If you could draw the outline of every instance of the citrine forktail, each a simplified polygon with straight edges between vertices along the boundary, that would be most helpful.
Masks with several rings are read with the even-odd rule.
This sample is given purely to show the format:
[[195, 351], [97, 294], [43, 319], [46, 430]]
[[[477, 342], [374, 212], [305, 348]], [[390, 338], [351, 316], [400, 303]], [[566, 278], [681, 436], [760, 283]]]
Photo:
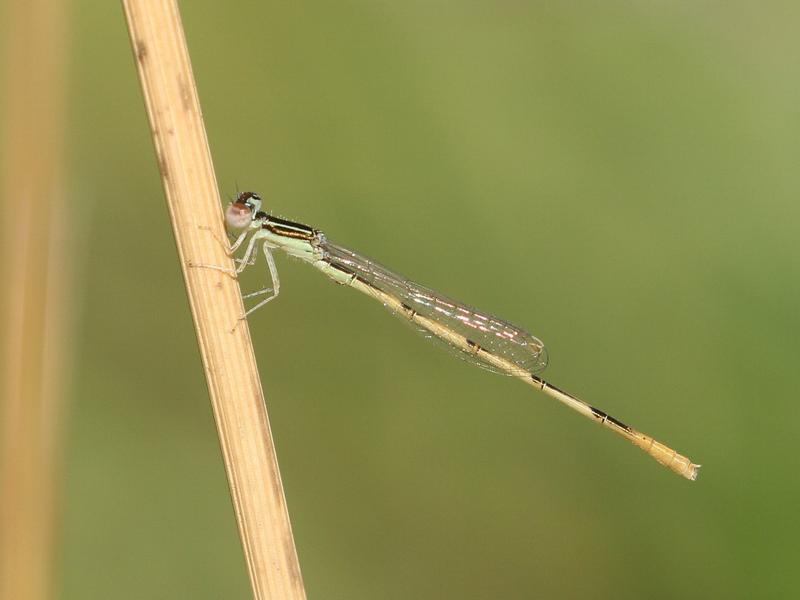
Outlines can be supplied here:
[[271, 216], [261, 211], [262, 199], [254, 192], [242, 192], [228, 206], [225, 214], [227, 224], [232, 230], [242, 230], [228, 250], [231, 256], [247, 241], [244, 253], [235, 270], [204, 265], [236, 275], [255, 262], [258, 242], [263, 241], [262, 247], [273, 285], [243, 297], [268, 296], [246, 311], [246, 316], [277, 297], [280, 289], [280, 282], [272, 251], [277, 249], [312, 265], [337, 283], [351, 287], [378, 300], [394, 314], [409, 321], [428, 337], [434, 336], [455, 350], [466, 360], [491, 371], [515, 377], [552, 397], [584, 416], [602, 425], [628, 440], [666, 467], [689, 480], [696, 480], [700, 466], [676, 451], [541, 379], [538, 375], [547, 365], [547, 353], [543, 343], [527, 332], [505, 321], [469, 307], [392, 272], [375, 262], [329, 241], [323, 232], [306, 225]]

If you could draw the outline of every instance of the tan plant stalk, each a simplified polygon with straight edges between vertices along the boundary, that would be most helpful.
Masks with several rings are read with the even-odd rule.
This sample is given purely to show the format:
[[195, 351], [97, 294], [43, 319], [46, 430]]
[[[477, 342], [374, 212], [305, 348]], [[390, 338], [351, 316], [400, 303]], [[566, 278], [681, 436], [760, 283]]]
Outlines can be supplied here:
[[3, 6], [3, 101], [0, 179], [2, 183], [3, 262], [0, 325], [2, 331], [0, 409], [0, 598], [40, 600], [53, 597], [57, 522], [59, 457], [61, 453], [61, 419], [67, 358], [63, 346], [69, 324], [69, 263], [64, 189], [63, 144], [65, 105], [64, 67], [66, 27], [64, 3], [57, 0], [15, 0]]
[[218, 240], [226, 239], [216, 181], [177, 4], [172, 0], [127, 0], [123, 3], [152, 133], [157, 157], [203, 363], [254, 598], [305, 599], [305, 594], [265, 407], [261, 383], [246, 321], [231, 329], [244, 312], [238, 282], [227, 275], [210, 269], [188, 267], [188, 263], [234, 266]]

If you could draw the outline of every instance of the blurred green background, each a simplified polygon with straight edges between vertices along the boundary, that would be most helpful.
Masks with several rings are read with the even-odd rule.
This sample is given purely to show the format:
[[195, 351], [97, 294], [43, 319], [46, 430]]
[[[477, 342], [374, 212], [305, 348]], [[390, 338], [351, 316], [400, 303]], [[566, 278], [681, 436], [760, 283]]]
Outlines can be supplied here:
[[[800, 12], [794, 2], [348, 2], [183, 2], [182, 10], [221, 191], [259, 190], [272, 213], [320, 227], [333, 239], [436, 289], [524, 326], [549, 344], [548, 379], [704, 464], [696, 484], [681, 480], [623, 441], [515, 381], [481, 372], [422, 341], [368, 298], [336, 286], [305, 265], [279, 258], [282, 297], [250, 319], [306, 588], [311, 598], [776, 598], [796, 595], [798, 476], [798, 197]], [[63, 598], [248, 598], [249, 588], [124, 20], [118, 3], [77, 2], [73, 21], [68, 148], [77, 240], [78, 308], [65, 471], [61, 587]], [[265, 277], [262, 264], [242, 284], [252, 290]]]

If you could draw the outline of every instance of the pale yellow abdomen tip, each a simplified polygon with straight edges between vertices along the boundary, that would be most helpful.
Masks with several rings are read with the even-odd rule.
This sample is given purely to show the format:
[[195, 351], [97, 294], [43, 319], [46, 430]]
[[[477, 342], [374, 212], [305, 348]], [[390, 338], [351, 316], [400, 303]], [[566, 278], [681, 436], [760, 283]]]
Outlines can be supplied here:
[[678, 453], [670, 447], [665, 445], [642, 433], [637, 432], [632, 441], [651, 456], [657, 461], [677, 474], [685, 478], [693, 481], [697, 479], [699, 469], [701, 465], [693, 463], [689, 458]]

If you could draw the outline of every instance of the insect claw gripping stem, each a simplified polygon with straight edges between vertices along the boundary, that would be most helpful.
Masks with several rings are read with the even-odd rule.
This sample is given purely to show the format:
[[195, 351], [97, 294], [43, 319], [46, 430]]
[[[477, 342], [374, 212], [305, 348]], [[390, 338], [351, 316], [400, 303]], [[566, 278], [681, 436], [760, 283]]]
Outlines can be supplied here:
[[232, 256], [233, 252], [232, 253], [230, 244], [224, 242], [214, 231], [210, 226], [204, 225], [197, 225], [198, 229], [209, 232], [212, 236], [225, 250], [228, 256]]
[[209, 269], [222, 272], [230, 276], [235, 279], [239, 272], [237, 269], [231, 269], [217, 265], [213, 265], [198, 263], [196, 263], [191, 260], [187, 260], [187, 266], [191, 268], [200, 268]]

